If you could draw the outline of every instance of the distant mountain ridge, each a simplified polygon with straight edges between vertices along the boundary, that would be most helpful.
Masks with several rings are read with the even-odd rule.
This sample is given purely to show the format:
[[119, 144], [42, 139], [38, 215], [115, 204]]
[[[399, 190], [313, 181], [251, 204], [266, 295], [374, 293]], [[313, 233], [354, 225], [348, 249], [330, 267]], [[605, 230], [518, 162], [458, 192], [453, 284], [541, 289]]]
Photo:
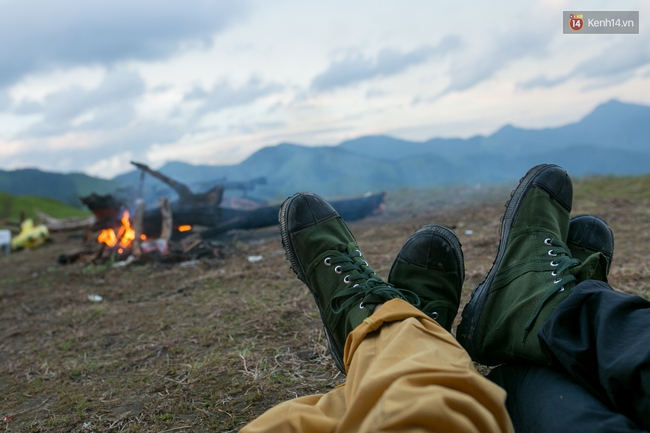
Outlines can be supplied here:
[[[240, 164], [228, 166], [198, 166], [172, 161], [161, 168], [162, 172], [187, 183], [196, 185], [211, 179], [241, 180], [261, 176], [267, 177], [268, 184], [257, 188], [252, 195], [267, 199], [279, 199], [298, 191], [313, 191], [326, 196], [335, 196], [359, 194], [367, 191], [396, 190], [403, 188], [425, 188], [461, 184], [500, 183], [516, 180], [532, 166], [539, 163], [555, 163], [563, 166], [574, 176], [590, 175], [636, 175], [650, 172], [650, 107], [613, 100], [599, 106], [578, 122], [555, 128], [527, 129], [507, 125], [488, 136], [475, 136], [467, 139], [453, 138], [434, 138], [420, 143], [386, 136], [367, 136], [343, 142], [336, 146], [309, 147], [288, 143], [262, 148]], [[129, 184], [136, 182], [137, 173], [133, 172], [114, 178], [118, 182]]]
[[[475, 136], [467, 139], [453, 138], [434, 138], [420, 143], [386, 136], [367, 136], [343, 142], [338, 145], [310, 147], [287, 143], [262, 148], [239, 164], [227, 166], [192, 165], [180, 162], [169, 162], [160, 169], [162, 173], [187, 184], [199, 193], [224, 180], [239, 181], [265, 176], [268, 184], [256, 187], [251, 195], [257, 198], [279, 200], [298, 191], [312, 191], [328, 197], [357, 195], [369, 191], [440, 187], [446, 185], [500, 183], [518, 180], [531, 166], [540, 163], [556, 163], [566, 168], [572, 176], [595, 175], [636, 175], [650, 172], [650, 107], [612, 100], [597, 107], [580, 121], [556, 128], [526, 129], [507, 125], [488, 136]], [[51, 179], [29, 186], [30, 182], [10, 180], [20, 172], [0, 172], [0, 190], [15, 194], [44, 195], [69, 202], [71, 193], [83, 189], [87, 194], [90, 185], [100, 188], [102, 194], [118, 185], [138, 188], [139, 174], [135, 170], [107, 181], [74, 175], [55, 176], [78, 176], [73, 180]], [[170, 189], [157, 180], [148, 177], [145, 184], [151, 195], [173, 195]], [[52, 188], [57, 182], [64, 182], [68, 186]], [[235, 195], [239, 192], [226, 192]]]
[[363, 137], [341, 143], [339, 147], [356, 153], [373, 151], [385, 158], [394, 159], [403, 156], [430, 153], [452, 158], [485, 153], [504, 154], [529, 154], [564, 148], [568, 146], [594, 146], [609, 149], [614, 149], [645, 153], [650, 150], [650, 107], [641, 105], [624, 103], [612, 100], [597, 107], [581, 121], [556, 128], [526, 129], [506, 125], [490, 136], [475, 136], [468, 139], [451, 139], [435, 138], [419, 143], [383, 136]]

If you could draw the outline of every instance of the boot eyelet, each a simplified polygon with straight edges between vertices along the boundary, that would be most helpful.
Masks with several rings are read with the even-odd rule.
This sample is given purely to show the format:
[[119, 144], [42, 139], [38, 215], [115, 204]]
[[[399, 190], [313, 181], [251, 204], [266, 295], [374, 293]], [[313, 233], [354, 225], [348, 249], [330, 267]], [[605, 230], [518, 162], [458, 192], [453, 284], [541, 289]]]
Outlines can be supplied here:
[[552, 239], [551, 238], [547, 238], [544, 240], [544, 244], [548, 246], [552, 246], [552, 242], [551, 244]]
[[550, 266], [551, 266], [555, 267], [559, 265], [559, 262], [557, 262], [553, 260], [553, 261], [550, 262]]
[[324, 259], [324, 264], [327, 266], [331, 266], [332, 262], [331, 264], [331, 259], [332, 258], [328, 257]]
[[555, 277], [556, 275], [557, 277], [557, 273], [555, 270], [551, 272], [551, 275]]
[[349, 275], [346, 275], [343, 280], [345, 282], [343, 283], [349, 284], [351, 281], [349, 277]]
[[360, 250], [358, 249], [355, 251], [357, 252], [359, 257], [362, 257], [363, 256]]
[[554, 257], [555, 257], [559, 254], [554, 253], [554, 250], [548, 250], [548, 255]]
[[364, 309], [365, 305], [362, 301], [359, 305], [360, 310], [361, 309]]
[[334, 268], [335, 273], [340, 274], [342, 273], [341, 267], [342, 266], [338, 265]]
[[560, 277], [559, 279], [555, 279], [554, 281], [554, 285], [555, 284], [559, 283], [562, 279]]
[[564, 287], [561, 287], [558, 292], [562, 292], [566, 289]]
[[435, 320], [438, 318], [438, 313], [434, 311], [435, 312], [430, 313], [430, 317]]
[[364, 260], [363, 262], [363, 266], [364, 265], [368, 267], [369, 266], [368, 262]]
[[354, 288], [358, 286], [359, 286], [358, 282], [357, 284], [354, 284], [353, 287]]

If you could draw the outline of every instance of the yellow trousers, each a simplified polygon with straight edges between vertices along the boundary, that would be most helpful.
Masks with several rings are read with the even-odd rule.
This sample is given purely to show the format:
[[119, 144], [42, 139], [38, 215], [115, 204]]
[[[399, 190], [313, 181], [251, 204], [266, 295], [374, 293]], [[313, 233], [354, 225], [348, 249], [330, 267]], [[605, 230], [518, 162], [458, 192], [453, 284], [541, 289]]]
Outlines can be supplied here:
[[348, 381], [327, 393], [303, 397], [281, 403], [267, 411], [242, 429], [243, 433], [264, 432], [303, 432], [307, 433], [344, 432], [512, 432], [513, 428], [505, 407], [506, 392], [485, 378], [476, 371], [468, 354], [445, 329], [414, 307], [398, 298], [386, 303], [348, 335], [344, 352], [344, 359]]

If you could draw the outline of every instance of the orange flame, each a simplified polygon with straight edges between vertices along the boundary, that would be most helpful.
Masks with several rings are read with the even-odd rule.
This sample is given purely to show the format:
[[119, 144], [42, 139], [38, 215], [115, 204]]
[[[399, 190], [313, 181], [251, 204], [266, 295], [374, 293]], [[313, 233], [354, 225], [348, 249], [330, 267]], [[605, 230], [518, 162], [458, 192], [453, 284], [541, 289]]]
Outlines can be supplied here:
[[178, 227], [178, 231], [180, 232], [184, 232], [189, 231], [193, 228], [192, 227], [191, 225], [182, 225]]
[[128, 247], [135, 238], [135, 232], [131, 227], [129, 219], [130, 214], [126, 209], [121, 220], [122, 225], [119, 229], [117, 233], [115, 233], [114, 229], [104, 229], [97, 238], [98, 242], [103, 243], [110, 247], [112, 247], [118, 244], [123, 247]]

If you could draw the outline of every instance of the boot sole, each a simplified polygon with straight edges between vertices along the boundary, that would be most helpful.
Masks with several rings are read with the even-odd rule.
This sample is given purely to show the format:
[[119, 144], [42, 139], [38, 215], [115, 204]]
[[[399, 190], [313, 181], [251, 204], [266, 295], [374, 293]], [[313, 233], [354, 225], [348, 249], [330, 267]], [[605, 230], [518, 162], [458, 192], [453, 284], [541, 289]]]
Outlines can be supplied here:
[[543, 164], [531, 168], [521, 180], [516, 188], [512, 191], [510, 199], [506, 202], [506, 210], [501, 220], [500, 241], [496, 257], [491, 268], [483, 282], [476, 287], [471, 296], [470, 300], [463, 310], [461, 322], [457, 328], [457, 339], [466, 350], [474, 361], [488, 365], [481, 355], [481, 351], [477, 343], [478, 324], [489, 294], [490, 287], [499, 269], [504, 255], [507, 248], [507, 244], [511, 229], [519, 209], [527, 192], [533, 187], [532, 182], [542, 171], [559, 166], [551, 164]]
[[[344, 374], [346, 374], [345, 367], [343, 361], [343, 349], [338, 347], [333, 337], [333, 333], [323, 319], [323, 309], [315, 292], [310, 285], [306, 276], [302, 270], [302, 267], [297, 259], [296, 254], [289, 236], [286, 219], [286, 212], [289, 206], [301, 193], [293, 195], [283, 203], [279, 212], [279, 221], [282, 243], [286, 258], [290, 263], [290, 267], [299, 279], [306, 285], [313, 297], [319, 311], [332, 357], [338, 369]], [[338, 214], [332, 218], [337, 218]]]

